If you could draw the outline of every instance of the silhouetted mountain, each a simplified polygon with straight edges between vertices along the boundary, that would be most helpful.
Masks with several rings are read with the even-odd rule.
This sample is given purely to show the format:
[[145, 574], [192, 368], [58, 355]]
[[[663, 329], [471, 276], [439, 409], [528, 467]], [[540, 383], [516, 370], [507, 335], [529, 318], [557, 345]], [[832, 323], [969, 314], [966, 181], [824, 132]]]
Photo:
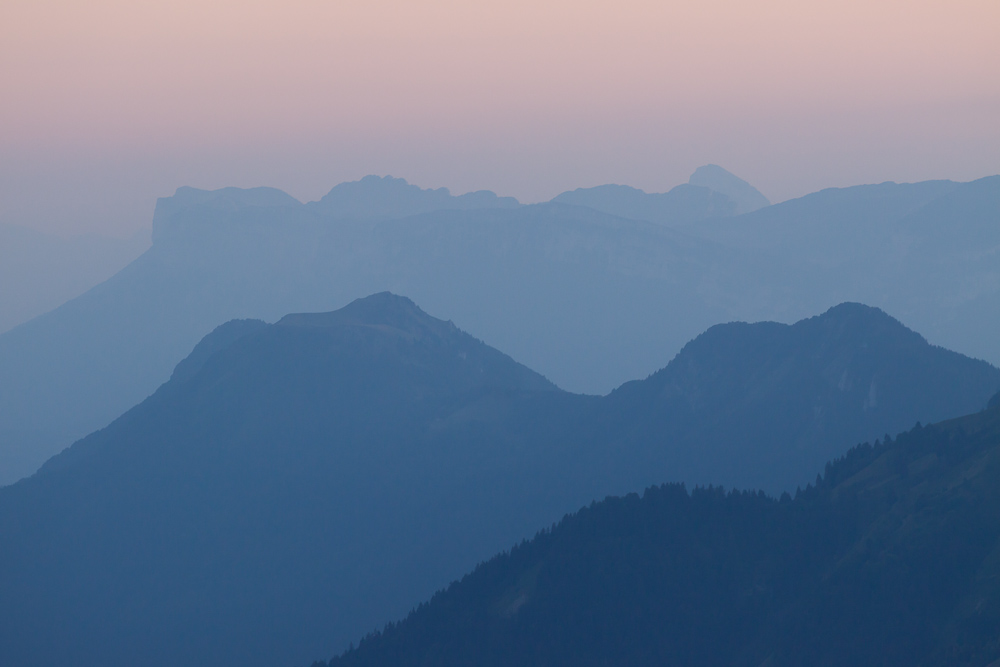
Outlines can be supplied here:
[[427, 316], [406, 299], [381, 293], [331, 314], [287, 316], [275, 325], [236, 321], [212, 332], [154, 395], [103, 430], [92, 434], [47, 463], [37, 475], [0, 490], [0, 663], [124, 665], [271, 664], [331, 649], [393, 614], [398, 614], [492, 550], [563, 513], [564, 491], [550, 483], [574, 444], [548, 439], [533, 415], [567, 398], [547, 380], [446, 323]]
[[1000, 325], [1000, 225], [1000, 175], [966, 183], [935, 181], [913, 184], [890, 183], [826, 190], [735, 218], [704, 221], [697, 229], [701, 236], [732, 248], [748, 249], [763, 265], [772, 261], [784, 277], [782, 288], [776, 275], [761, 295], [772, 301], [798, 305], [780, 317], [789, 319], [807, 314], [797, 307], [816, 299], [832, 302], [857, 301], [881, 307], [905, 320], [935, 343], [995, 362], [1000, 361], [996, 332]]
[[895, 440], [860, 446], [826, 468], [825, 475], [803, 493], [779, 501], [754, 493], [667, 485], [594, 504], [483, 565], [398, 622], [328, 664], [337, 667], [444, 665], [735, 665], [779, 667], [786, 665], [902, 666], [996, 665], [1000, 648], [1000, 411], [994, 410], [904, 433]]
[[170, 380], [176, 382], [183, 382], [193, 377], [199, 372], [210, 357], [228, 347], [241, 338], [254, 333], [267, 327], [267, 323], [261, 320], [231, 320], [215, 329], [198, 343], [189, 355], [176, 366]]
[[769, 200], [753, 186], [718, 165], [710, 164], [697, 168], [688, 181], [690, 185], [706, 187], [731, 199], [736, 205], [735, 211], [737, 215], [754, 211], [770, 205]]
[[75, 297], [108, 278], [138, 256], [149, 247], [148, 232], [121, 239], [94, 235], [60, 238], [15, 225], [0, 223], [0, 333], [50, 310]]
[[274, 323], [230, 321], [204, 338], [156, 394], [46, 463], [36, 475], [0, 490], [0, 664], [231, 665], [285, 664], [335, 652], [363, 633], [403, 613], [476, 563], [595, 498], [718, 470], [720, 479], [744, 486], [762, 480], [804, 482], [814, 473], [809, 461], [849, 446], [835, 437], [867, 437], [943, 413], [981, 407], [1000, 385], [1000, 370], [933, 347], [879, 311], [848, 304], [795, 326], [722, 324], [693, 342], [665, 370], [604, 397], [567, 394], [531, 370], [399, 297], [379, 293], [331, 313], [289, 315]]
[[350, 220], [270, 189], [203, 191], [185, 188], [157, 203], [154, 247], [107, 282], [53, 311], [0, 335], [0, 484], [34, 471], [46, 457], [111, 420], [156, 389], [205, 332], [234, 317], [274, 320], [290, 311], [327, 311], [382, 289], [407, 293], [434, 312], [446, 312], [467, 331], [508, 352], [568, 390], [601, 393], [665, 365], [685, 343], [715, 323], [735, 320], [792, 322], [848, 300], [882, 306], [941, 345], [1000, 363], [1000, 283], [996, 282], [998, 250], [992, 235], [1000, 208], [1000, 177], [969, 183], [886, 184], [825, 191], [736, 217], [708, 218], [682, 229], [617, 217], [578, 206], [551, 204], [508, 209], [442, 210], [395, 220]]
[[[212, 193], [185, 188], [157, 203], [152, 248], [112, 279], [50, 313], [0, 336], [0, 484], [31, 473], [47, 458], [83, 435], [103, 426], [156, 389], [205, 332], [232, 318], [275, 319], [291, 311], [328, 311], [361, 296], [386, 289], [406, 291], [437, 312], [448, 312], [463, 327], [518, 356], [561, 384], [575, 390], [603, 391], [663, 365], [683, 343], [712, 324], [728, 318], [725, 310], [703, 301], [697, 286], [721, 257], [732, 267], [741, 262], [725, 250], [649, 223], [625, 221], [582, 208], [556, 205], [435, 212], [399, 220], [368, 222], [333, 220], [277, 191], [228, 189]], [[726, 283], [713, 276], [713, 286]]]
[[648, 458], [641, 467], [661, 472], [660, 479], [761, 489], [775, 494], [807, 481], [806, 474], [843, 453], [845, 445], [872, 439], [887, 432], [897, 432], [917, 421], [938, 421], [982, 409], [1000, 382], [1000, 371], [990, 365], [928, 344], [921, 336], [878, 309], [848, 303], [790, 326], [774, 323], [716, 325], [687, 345], [666, 367], [643, 381], [627, 383], [605, 399], [622, 417], [606, 435], [610, 442], [649, 444]]
[[514, 197], [498, 197], [494, 192], [484, 190], [453, 197], [447, 188], [422, 189], [415, 185], [408, 184], [406, 180], [389, 176], [381, 177], [370, 175], [358, 181], [339, 184], [320, 200], [309, 205], [325, 214], [339, 218], [362, 219], [390, 219], [448, 209], [514, 208], [520, 205]]
[[709, 218], [733, 216], [738, 204], [727, 196], [704, 187], [684, 183], [665, 193], [647, 193], [642, 190], [622, 185], [605, 185], [565, 192], [554, 198], [552, 202], [584, 206], [612, 215], [635, 220], [641, 220], [670, 225], [687, 225]]

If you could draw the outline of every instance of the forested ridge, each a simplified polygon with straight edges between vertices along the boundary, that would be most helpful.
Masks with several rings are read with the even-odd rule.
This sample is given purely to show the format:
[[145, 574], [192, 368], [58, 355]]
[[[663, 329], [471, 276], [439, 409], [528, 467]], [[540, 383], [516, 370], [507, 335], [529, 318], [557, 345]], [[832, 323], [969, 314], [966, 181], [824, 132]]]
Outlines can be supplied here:
[[377, 665], [768, 665], [991, 665], [1000, 655], [1000, 409], [993, 407], [981, 413], [935, 425], [915, 428], [895, 439], [860, 445], [829, 465], [812, 486], [777, 499], [755, 492], [665, 485], [595, 503], [482, 565], [412, 612], [406, 619], [365, 637], [356, 648], [317, 667], [365, 667]]

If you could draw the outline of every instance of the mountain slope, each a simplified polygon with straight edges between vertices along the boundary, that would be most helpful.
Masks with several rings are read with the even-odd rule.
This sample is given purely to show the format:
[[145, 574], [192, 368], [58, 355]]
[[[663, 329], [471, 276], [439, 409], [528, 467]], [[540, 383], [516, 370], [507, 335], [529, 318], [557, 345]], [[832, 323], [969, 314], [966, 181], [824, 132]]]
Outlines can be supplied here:
[[747, 182], [717, 165], [710, 164], [697, 168], [688, 180], [691, 185], [706, 187], [726, 196], [736, 203], [734, 214], [738, 215], [751, 212], [770, 205], [769, 200], [759, 191]]
[[51, 236], [15, 225], [0, 223], [0, 333], [54, 308], [108, 278], [142, 253], [149, 245], [148, 234], [139, 233], [127, 239], [121, 239], [91, 235], [65, 239]]
[[880, 242], [891, 234], [895, 223], [937, 199], [952, 193], [962, 185], [949, 181], [928, 181], [912, 184], [887, 183], [828, 189], [770, 206], [736, 218], [707, 221], [697, 228], [703, 236], [727, 243], [744, 245], [797, 259], [836, 261], [851, 259], [859, 252], [881, 252], [881, 248], [874, 249], [858, 243], [859, 239]]
[[[891, 252], [886, 252], [887, 263], [911, 289], [897, 293], [887, 305], [915, 322], [920, 322], [925, 334], [975, 356], [992, 357], [995, 333], [1000, 327], [1000, 177], [991, 177], [959, 185], [954, 191], [932, 201], [899, 220], [892, 230]], [[943, 318], [934, 314], [949, 310], [951, 316]]]
[[986, 667], [1000, 656], [1000, 413], [994, 410], [910, 431], [895, 441], [859, 446], [826, 469], [825, 476], [799, 496], [778, 501], [753, 493], [665, 486], [591, 505], [552, 529], [486, 563], [409, 615], [328, 664], [338, 667], [372, 667], [378, 665], [705, 665], [965, 665]]
[[[328, 315], [291, 315], [272, 325], [231, 325], [214, 336], [230, 338], [230, 344], [183, 370], [148, 400], [48, 462], [38, 474], [0, 491], [0, 616], [0, 663], [51, 664], [67, 661], [100, 665], [268, 664], [336, 646], [393, 613], [398, 613], [495, 548], [564, 510], [559, 488], [530, 481], [542, 474], [552, 478], [569, 443], [545, 443], [543, 429], [524, 432], [538, 410], [563, 396], [550, 382], [446, 323], [429, 317], [406, 300], [383, 293]], [[230, 656], [229, 647], [247, 645], [245, 654]]]
[[648, 458], [642, 467], [663, 472], [660, 479], [761, 489], [776, 494], [808, 481], [805, 473], [842, 454], [844, 446], [903, 430], [917, 421], [936, 421], [979, 410], [1000, 385], [1000, 372], [992, 366], [928, 344], [921, 336], [877, 308], [847, 303], [790, 326], [774, 323], [716, 325], [691, 342], [664, 368], [643, 381], [627, 383], [606, 398], [612, 412], [621, 415], [607, 435], [610, 442], [648, 442]]
[[[157, 203], [153, 248], [105, 283], [47, 314], [0, 335], [0, 485], [30, 474], [49, 456], [112, 419], [154, 391], [205, 332], [233, 318], [274, 320], [292, 311], [326, 311], [382, 289], [408, 294], [432, 311], [449, 313], [464, 329], [506, 351], [568, 390], [600, 394], [662, 366], [689, 340], [715, 323], [735, 320], [792, 322], [847, 300], [868, 303], [894, 313], [937, 344], [999, 362], [1000, 270], [986, 227], [1000, 215], [1000, 178], [969, 183], [886, 184], [824, 191], [739, 216], [707, 219], [681, 229], [616, 217], [578, 206], [554, 204], [505, 208], [488, 196], [445, 197], [450, 208], [399, 219], [379, 219], [374, 213], [395, 206], [390, 196], [398, 186], [409, 193], [414, 186], [376, 178], [371, 201], [351, 193], [365, 181], [348, 185], [333, 208], [304, 203], [273, 189], [202, 191], [184, 188]], [[442, 194], [417, 188], [416, 204], [440, 207]], [[371, 213], [365, 220], [347, 218], [352, 206]], [[494, 207], [458, 210], [462, 205]]]
[[[996, 331], [1000, 328], [1000, 239], [996, 238], [1000, 216], [1000, 175], [965, 183], [938, 181], [910, 184], [891, 183], [826, 190], [734, 218], [706, 220], [696, 228], [700, 236], [733, 248], [744, 248], [765, 263], [774, 262], [784, 274], [788, 292], [764, 291], [766, 298], [792, 304], [856, 301], [875, 305], [895, 314], [938, 344], [997, 363]], [[806, 314], [794, 308], [779, 319], [792, 319]]]
[[[329, 218], [277, 191], [230, 189], [208, 193], [186, 188], [158, 203], [152, 248], [110, 280], [60, 308], [0, 336], [0, 483], [9, 483], [34, 471], [45, 459], [83, 435], [106, 424], [156, 389], [205, 332], [233, 318], [273, 321], [291, 311], [327, 311], [381, 290], [405, 291], [436, 312], [448, 312], [464, 328], [510, 352], [561, 384], [576, 390], [602, 391], [666, 363], [674, 349], [711, 324], [726, 318], [723, 309], [704, 302], [696, 294], [719, 257], [738, 267], [739, 260], [709, 244], [648, 223], [625, 221], [582, 208], [550, 205], [517, 208], [439, 211], [399, 220], [354, 222]], [[682, 320], [670, 316], [674, 312], [688, 313]]]
[[[251, 320], [233, 320], [205, 336], [156, 394], [47, 462], [37, 474], [0, 491], [0, 664], [199, 665], [283, 664], [334, 653], [362, 633], [403, 614], [421, 599], [500, 549], [594, 499], [660, 482], [716, 474], [727, 484], [802, 483], [812, 477], [811, 460], [850, 445], [842, 437], [866, 437], [940, 414], [984, 405], [1000, 383], [1000, 370], [936, 348], [881, 312], [851, 303], [792, 327], [770, 323], [720, 325], [695, 341], [666, 369], [603, 398], [571, 394], [448, 323], [428, 316], [407, 299], [382, 292], [334, 312], [289, 315], [272, 324]], [[877, 404], [864, 405], [872, 377], [878, 381]], [[815, 408], [836, 417], [839, 430], [814, 417]]]

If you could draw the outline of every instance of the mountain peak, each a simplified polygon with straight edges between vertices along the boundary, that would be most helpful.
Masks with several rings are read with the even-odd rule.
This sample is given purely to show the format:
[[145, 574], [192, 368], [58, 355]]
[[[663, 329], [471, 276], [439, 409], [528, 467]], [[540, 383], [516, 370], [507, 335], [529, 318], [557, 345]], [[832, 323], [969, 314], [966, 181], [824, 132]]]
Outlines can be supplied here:
[[324, 202], [333, 201], [347, 197], [368, 196], [393, 196], [401, 198], [427, 196], [451, 197], [450, 191], [446, 187], [425, 189], [410, 183], [405, 179], [389, 175], [381, 176], [369, 174], [356, 181], [350, 181], [341, 183], [335, 186], [319, 201]]
[[792, 326], [802, 328], [819, 328], [836, 331], [838, 336], [849, 338], [861, 337], [867, 339], [873, 337], [887, 342], [891, 340], [898, 344], [905, 343], [911, 345], [927, 345], [926, 340], [918, 333], [907, 327], [898, 320], [878, 308], [855, 302], [844, 302], [829, 309], [820, 315], [800, 321]]
[[346, 218], [373, 219], [390, 219], [447, 209], [512, 208], [519, 205], [516, 199], [509, 197], [498, 197], [495, 193], [485, 190], [468, 193], [454, 197], [447, 188], [424, 189], [403, 179], [388, 175], [384, 176], [368, 175], [359, 180], [339, 184], [317, 202], [311, 202], [310, 206], [328, 215]]
[[815, 316], [816, 319], [841, 321], [846, 320], [858, 320], [872, 322], [880, 321], [901, 327], [906, 328], [903, 324], [880, 308], [857, 302], [843, 302], [836, 305], [819, 315]]
[[355, 300], [338, 310], [324, 313], [298, 313], [286, 315], [276, 324], [283, 326], [318, 328], [369, 327], [385, 330], [392, 330], [410, 337], [422, 338], [426, 336], [444, 338], [460, 334], [459, 330], [451, 323], [432, 317], [422, 310], [409, 298], [385, 291]]
[[[641, 382], [627, 383], [612, 395], [622, 405], [634, 400], [648, 400], [660, 430], [672, 429], [695, 415], [708, 415], [696, 433], [664, 439], [680, 449], [684, 437], [704, 453], [710, 442], [722, 443], [712, 456], [711, 472], [686, 473], [685, 481], [730, 483], [738, 478], [741, 484], [776, 492], [806, 481], [796, 471], [822, 468], [824, 462], [839, 455], [845, 443], [867, 441], [914, 423], [916, 414], [929, 415], [921, 421], [937, 421], [980, 409], [1000, 384], [1000, 371], [987, 364], [929, 344], [924, 338], [878, 308], [856, 303], [842, 303], [817, 316], [788, 325], [775, 322], [717, 324], [687, 344], [667, 366]], [[745, 433], [767, 433], [768, 444], [750, 445]], [[765, 465], [761, 453], [769, 452]]]
[[737, 204], [736, 214], [747, 213], [770, 205], [769, 200], [752, 185], [723, 168], [714, 164], [708, 164], [696, 169], [689, 179], [689, 184], [707, 187], [732, 199]]

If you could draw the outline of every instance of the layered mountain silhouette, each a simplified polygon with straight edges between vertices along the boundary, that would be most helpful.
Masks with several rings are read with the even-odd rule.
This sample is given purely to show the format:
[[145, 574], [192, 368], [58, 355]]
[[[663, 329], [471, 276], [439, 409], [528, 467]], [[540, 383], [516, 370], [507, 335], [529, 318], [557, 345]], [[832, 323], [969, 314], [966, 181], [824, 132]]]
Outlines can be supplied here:
[[[332, 310], [364, 295], [388, 289], [407, 292], [434, 311], [447, 312], [470, 332], [516, 355], [561, 385], [580, 391], [604, 391], [663, 365], [682, 344], [708, 326], [728, 318], [724, 310], [699, 298], [696, 286], [717, 256], [738, 267], [740, 260], [707, 243], [649, 223], [622, 220], [584, 208], [552, 204], [508, 209], [446, 210], [390, 221], [353, 221], [326, 217], [279, 191], [264, 189], [205, 192], [183, 187], [174, 197], [160, 199], [154, 219], [153, 247], [116, 276], [62, 307], [0, 336], [0, 482], [9, 483], [34, 471], [45, 459], [91, 431], [101, 427], [155, 390], [206, 332], [232, 318], [274, 320], [289, 312]], [[685, 320], [669, 314], [686, 312]]]
[[691, 343], [666, 369], [604, 397], [571, 394], [445, 321], [432, 318], [407, 299], [381, 292], [334, 312], [289, 315], [272, 324], [251, 320], [230, 321], [204, 338], [151, 397], [46, 463], [36, 475], [0, 490], [0, 662], [6, 664], [253, 665], [301, 663], [342, 650], [348, 642], [405, 612], [480, 561], [594, 499], [669, 481], [696, 481], [715, 470], [726, 485], [805, 484], [815, 473], [814, 461], [879, 433], [983, 407], [1000, 385], [1000, 370], [932, 346], [882, 312], [850, 303], [792, 327], [767, 323], [719, 325]]
[[[684, 347], [671, 363], [644, 381], [627, 383], [604, 399], [621, 417], [607, 437], [616, 443], [650, 443], [648, 466], [659, 471], [670, 470], [669, 480], [760, 489], [776, 494], [807, 482], [806, 471], [819, 470], [826, 462], [841, 455], [845, 444], [874, 439], [879, 434], [896, 433], [917, 421], [938, 421], [982, 408], [998, 383], [997, 368], [928, 344], [925, 339], [880, 310], [848, 302], [790, 326], [773, 323], [716, 325]], [[954, 387], [955, 394], [945, 394], [931, 388], [935, 385]]]
[[92, 434], [47, 463], [37, 475], [0, 491], [0, 565], [3, 590], [0, 659], [5, 664], [52, 664], [66, 660], [100, 665], [275, 664], [342, 640], [392, 613], [401, 613], [457, 570], [486, 556], [482, 547], [523, 533], [528, 526], [546, 522], [561, 503], [549, 483], [572, 443], [556, 441], [544, 448], [543, 433], [531, 429], [534, 414], [561, 395], [547, 380], [445, 322], [426, 316], [408, 300], [383, 293], [329, 314], [287, 316], [273, 326], [251, 321], [230, 322], [205, 339], [159, 391], [105, 429]]
[[[1000, 177], [994, 176], [967, 183], [935, 181], [913, 184], [888, 183], [826, 190], [730, 219], [707, 220], [698, 226], [700, 236], [730, 247], [745, 247], [760, 258], [769, 258], [788, 276], [795, 276], [793, 289], [801, 296], [786, 296], [788, 303], [807, 300], [804, 295], [824, 295], [833, 301], [854, 300], [877, 305], [899, 316], [936, 342], [977, 357], [998, 361], [994, 332], [1000, 325], [1000, 282], [996, 279], [1000, 272]], [[783, 299], [775, 292], [768, 292], [770, 298]]]
[[[155, 390], [206, 332], [233, 318], [274, 321], [289, 311], [328, 311], [382, 289], [408, 294], [433, 312], [448, 313], [463, 329], [516, 357], [567, 390], [601, 394], [665, 365], [688, 341], [715, 323], [736, 320], [793, 322], [845, 301], [867, 302], [893, 313], [940, 345], [1000, 363], [1000, 312], [995, 221], [1000, 213], [1000, 177], [968, 183], [883, 184], [825, 191], [742, 215], [704, 218], [692, 225], [672, 227], [561, 203], [504, 208], [506, 200], [476, 193], [456, 197], [375, 176], [336, 188], [332, 201], [304, 204], [274, 189], [199, 191], [187, 187], [157, 203], [153, 248], [109, 280], [51, 312], [0, 335], [0, 483], [9, 483], [34, 471], [48, 457], [111, 420]], [[383, 216], [434, 209], [394, 220]], [[680, 191], [715, 192], [688, 184]]]
[[348, 667], [473, 664], [478, 665], [768, 665], [988, 666], [1000, 658], [1000, 407], [985, 412], [908, 432], [895, 439], [855, 448], [831, 465], [805, 492], [778, 500], [755, 493], [666, 485], [596, 503], [479, 567], [396, 624], [370, 636], [329, 666]]

